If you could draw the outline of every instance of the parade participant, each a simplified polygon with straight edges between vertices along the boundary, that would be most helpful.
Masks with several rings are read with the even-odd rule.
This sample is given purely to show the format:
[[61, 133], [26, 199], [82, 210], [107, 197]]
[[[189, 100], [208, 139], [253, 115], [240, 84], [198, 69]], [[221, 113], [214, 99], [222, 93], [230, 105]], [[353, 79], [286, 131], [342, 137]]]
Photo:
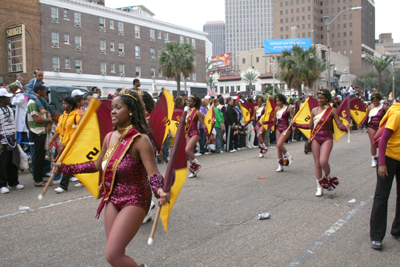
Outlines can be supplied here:
[[48, 112], [48, 111], [38, 99], [35, 94], [34, 88], [36, 84], [43, 81], [43, 71], [42, 71], [38, 69], [34, 73], [34, 78], [29, 81], [28, 87], [25, 91], [24, 94], [26, 102], [28, 103], [31, 98], [35, 103], [40, 113], [45, 114]]
[[377, 159], [378, 157], [375, 145], [373, 143], [373, 139], [379, 127], [379, 123], [385, 114], [388, 109], [386, 105], [380, 103], [382, 97], [380, 93], [374, 93], [371, 97], [372, 103], [367, 109], [365, 118], [358, 127], [358, 128], [362, 129], [363, 125], [367, 122], [368, 126], [367, 130], [370, 141], [370, 148], [371, 156], [372, 160], [371, 167], [377, 167]]
[[208, 136], [207, 128], [204, 123], [203, 117], [199, 110], [200, 109], [201, 101], [199, 97], [195, 95], [190, 95], [187, 100], [187, 107], [184, 109], [187, 109], [186, 123], [185, 130], [186, 146], [185, 150], [188, 157], [190, 161], [189, 172], [190, 170], [189, 178], [193, 178], [197, 176], [197, 175], [200, 170], [201, 166], [198, 161], [194, 154], [194, 148], [196, 144], [200, 138], [200, 133], [198, 127], [198, 122], [199, 120], [202, 126], [205, 131], [207, 138]]
[[[275, 109], [275, 117], [273, 122], [277, 121], [276, 130], [275, 132], [276, 136], [277, 146], [277, 150], [279, 165], [277, 172], [282, 172], [284, 165], [290, 166], [293, 161], [293, 157], [289, 153], [284, 146], [285, 141], [291, 136], [291, 130], [289, 126], [289, 116], [293, 122], [294, 113], [292, 108], [287, 105], [287, 101], [285, 96], [279, 93], [276, 97], [276, 103], [277, 105]], [[269, 124], [271, 122], [264, 122], [265, 124]]]
[[[77, 104], [74, 97], [66, 97], [63, 101], [62, 106], [64, 111], [63, 115], [59, 117], [57, 126], [56, 131], [49, 141], [49, 146], [51, 146], [56, 139], [60, 136], [60, 141], [64, 149], [71, 139], [81, 118], [77, 109]], [[55, 189], [55, 193], [63, 193], [68, 191], [68, 187], [71, 175], [63, 175], [60, 184], [60, 186]], [[84, 186], [79, 182], [74, 186], [79, 187]]]
[[90, 101], [93, 96], [94, 92], [91, 91], [87, 93], [84, 97], [84, 107], [86, 111], [88, 105]]
[[[387, 115], [383, 118], [380, 127], [384, 127], [383, 132], [379, 141], [379, 165], [377, 173], [377, 182], [370, 221], [370, 235], [372, 248], [380, 250], [382, 247], [382, 241], [385, 236], [387, 224], [388, 202], [389, 197], [394, 178], [396, 175], [397, 189], [396, 210], [394, 219], [391, 230], [391, 235], [400, 241], [400, 200], [399, 196], [400, 184], [400, 155], [399, 151], [400, 137], [400, 104], [396, 103], [387, 111]], [[385, 126], [383, 124], [387, 122]]]
[[24, 97], [24, 93], [27, 86], [23, 86], [21, 92], [17, 93], [13, 96], [11, 100], [11, 104], [15, 106], [15, 126], [17, 134], [17, 139], [18, 143], [25, 142], [29, 142], [29, 140], [28, 135], [29, 131], [26, 125], [25, 121], [27, 109], [27, 103]]
[[18, 171], [19, 163], [15, 160], [19, 161], [19, 152], [17, 144], [16, 135], [16, 131], [14, 121], [14, 117], [12, 109], [9, 107], [11, 98], [13, 94], [7, 92], [6, 88], [1, 88], [0, 91], [0, 171], [0, 193], [4, 194], [9, 193], [9, 189], [23, 189], [25, 185], [19, 184], [18, 177]]
[[268, 150], [264, 143], [263, 136], [265, 129], [261, 124], [259, 121], [265, 111], [264, 103], [264, 99], [260, 96], [258, 96], [256, 100], [257, 106], [253, 107], [255, 111], [252, 119], [256, 121], [256, 129], [258, 142], [258, 146], [260, 149], [260, 153], [259, 158], [262, 158], [266, 154]]
[[233, 105], [234, 105], [235, 100], [233, 98], [229, 97], [226, 99], [227, 105], [224, 112], [220, 111], [224, 114], [224, 119], [226, 135], [226, 151], [232, 153], [237, 151], [234, 147], [234, 126], [238, 124], [237, 118], [237, 114]]
[[[101, 189], [104, 196], [97, 213], [97, 219], [105, 205], [104, 223], [107, 240], [105, 251], [106, 260], [113, 266], [138, 266], [134, 260], [125, 254], [126, 247], [134, 237], [139, 229], [149, 209], [152, 197], [151, 189], [159, 200], [160, 205], [166, 204], [170, 197], [170, 193], [165, 193], [162, 188], [163, 184], [163, 178], [158, 169], [154, 156], [153, 147], [147, 135], [149, 129], [145, 119], [144, 109], [137, 93], [124, 89], [120, 93], [112, 102], [112, 109], [111, 114], [114, 131], [106, 135], [98, 160], [79, 164], [69, 165], [57, 163], [54, 170], [69, 175], [77, 173], [91, 173], [103, 170]], [[148, 177], [150, 175], [150, 183]]]
[[215, 153], [223, 153], [223, 151], [221, 149], [223, 148], [222, 141], [222, 130], [224, 129], [223, 116], [223, 115], [217, 106], [219, 104], [219, 100], [217, 98], [213, 100], [215, 113], [216, 117], [216, 122], [215, 120], [214, 128], [216, 132], [215, 143], [216, 148], [214, 152]]
[[[296, 127], [304, 129], [311, 129], [311, 136], [309, 141], [311, 145], [315, 166], [315, 173], [317, 181], [317, 191], [315, 195], [318, 197], [322, 196], [323, 192], [323, 187], [320, 185], [325, 185], [326, 181], [333, 179], [337, 181], [336, 177], [331, 178], [330, 175], [331, 172], [329, 162], [329, 158], [333, 145], [332, 123], [334, 119], [340, 130], [346, 131], [352, 127], [351, 123], [346, 127], [343, 125], [335, 108], [328, 106], [331, 99], [331, 93], [326, 89], [320, 89], [317, 94], [318, 107], [313, 108], [311, 112], [311, 118], [309, 124], [297, 124], [292, 120], [291, 124]], [[326, 174], [323, 175], [322, 171]]]
[[77, 105], [76, 109], [79, 115], [82, 116], [85, 110], [84, 107], [85, 105], [83, 95], [84, 97], [84, 93], [81, 90], [77, 89], [76, 89], [71, 92], [71, 98], [72, 96], [75, 100]]

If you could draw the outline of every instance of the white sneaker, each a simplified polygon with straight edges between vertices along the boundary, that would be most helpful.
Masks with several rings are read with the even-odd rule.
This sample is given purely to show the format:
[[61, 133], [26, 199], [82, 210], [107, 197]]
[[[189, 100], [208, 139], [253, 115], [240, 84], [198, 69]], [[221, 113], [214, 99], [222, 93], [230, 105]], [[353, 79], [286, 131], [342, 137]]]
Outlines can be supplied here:
[[1, 187], [0, 189], [0, 193], [5, 194], [5, 193], [9, 193], [9, 189], [6, 187]]
[[279, 166], [277, 170], [275, 171], [280, 172], [281, 172], [285, 169], [283, 169], [283, 165], [278, 164], [280, 165]]
[[59, 187], [55, 189], [54, 189], [56, 193], [62, 194], [60, 193], [68, 192], [60, 187]]
[[202, 155], [202, 154], [198, 152], [194, 154], [197, 158], [198, 157]]
[[224, 151], [220, 151], [220, 154], [224, 153], [222, 152]]
[[142, 223], [143, 224], [147, 223], [147, 222], [152, 220], [152, 211], [150, 208], [149, 211], [145, 217]]
[[293, 161], [293, 157], [288, 153], [290, 152], [286, 152], [284, 156], [286, 156], [289, 162], [288, 165], [289, 167], [291, 165]]
[[254, 146], [253, 144], [252, 148], [258, 148], [258, 146]]
[[264, 154], [262, 153], [260, 153], [259, 158], [263, 158], [264, 156]]
[[79, 182], [75, 184], [75, 187], [81, 187], [85, 186], [81, 183]]
[[12, 187], [8, 186], [8, 189], [17, 190], [23, 189], [24, 187], [24, 185], [20, 184], [17, 185]]
[[53, 184], [60, 184], [61, 180], [62, 179], [57, 179], [59, 180], [53, 180]]
[[233, 149], [228, 152], [232, 153], [238, 151], [234, 149]]
[[74, 182], [79, 181], [79, 179], [73, 176], [73, 177], [70, 178], [70, 182]]
[[238, 151], [242, 150], [239, 146], [237, 149]]
[[154, 202], [152, 200], [151, 203], [149, 210], [151, 210], [155, 209], [156, 206]]
[[252, 149], [253, 147], [254, 146], [248, 145], [247, 144], [247, 148]]
[[210, 152], [205, 152], [204, 155], [208, 155], [212, 153]]
[[319, 183], [317, 179], [317, 190], [315, 195], [318, 197], [321, 197], [323, 194], [323, 189], [321, 185]]
[[195, 178], [197, 175], [194, 173], [190, 173], [188, 177], [189, 178]]
[[376, 161], [374, 156], [371, 156], [372, 158], [371, 168], [372, 166], [373, 168], [377, 166], [377, 159]]

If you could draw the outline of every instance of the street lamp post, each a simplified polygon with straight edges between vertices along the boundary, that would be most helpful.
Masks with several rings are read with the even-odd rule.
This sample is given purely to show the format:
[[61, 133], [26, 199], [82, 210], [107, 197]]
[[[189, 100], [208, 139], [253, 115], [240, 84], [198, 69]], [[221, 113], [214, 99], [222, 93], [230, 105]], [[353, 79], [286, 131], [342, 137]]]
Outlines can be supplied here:
[[275, 63], [274, 62], [269, 64], [272, 66], [273, 66], [273, 95], [275, 95], [275, 89], [274, 91], [275, 87], [274, 89], [275, 85]]
[[327, 63], [327, 69], [328, 79], [327, 84], [328, 90], [329, 90], [331, 86], [330, 67], [330, 53], [329, 38], [330, 38], [329, 31], [329, 27], [332, 22], [344, 12], [350, 10], [359, 10], [363, 8], [361, 7], [351, 7], [353, 8], [348, 8], [343, 10], [335, 17], [329, 22], [328, 23], [329, 16], [324, 16], [324, 18], [326, 21], [327, 37], [328, 58]]

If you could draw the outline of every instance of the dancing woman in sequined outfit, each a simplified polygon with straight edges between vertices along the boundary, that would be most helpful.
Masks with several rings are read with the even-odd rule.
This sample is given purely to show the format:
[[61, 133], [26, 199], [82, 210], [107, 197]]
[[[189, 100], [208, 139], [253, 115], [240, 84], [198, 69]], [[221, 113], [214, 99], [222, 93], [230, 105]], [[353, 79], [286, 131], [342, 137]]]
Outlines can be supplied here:
[[149, 209], [152, 197], [152, 191], [159, 200], [159, 204], [164, 206], [168, 201], [171, 194], [163, 192], [163, 178], [159, 171], [155, 160], [152, 143], [147, 135], [149, 129], [147, 125], [143, 106], [140, 102], [139, 95], [135, 92], [123, 89], [117, 97], [112, 100], [111, 118], [115, 129], [105, 137], [98, 160], [79, 164], [67, 165], [58, 162], [53, 170], [66, 174], [85, 173], [91, 173], [103, 170], [101, 192], [104, 196], [97, 212], [97, 218], [105, 205], [104, 223], [107, 240], [105, 252], [106, 260], [113, 266], [139, 266], [134, 260], [125, 254], [126, 247], [137, 233]]
[[362, 126], [366, 123], [369, 124], [367, 130], [370, 141], [370, 146], [371, 156], [372, 160], [371, 167], [377, 167], [377, 160], [378, 156], [376, 147], [373, 143], [373, 139], [376, 133], [379, 128], [379, 124], [389, 107], [379, 102], [382, 100], [382, 96], [378, 93], [374, 93], [371, 97], [372, 103], [367, 109], [365, 118], [358, 127], [362, 130]]
[[260, 152], [259, 158], [265, 157], [264, 156], [268, 150], [264, 143], [263, 135], [265, 131], [265, 129], [261, 123], [259, 122], [260, 118], [264, 115], [265, 110], [265, 106], [263, 105], [264, 101], [265, 100], [261, 97], [257, 97], [257, 106], [254, 107], [254, 115], [253, 120], [257, 121], [256, 122], [256, 130]]
[[[316, 196], [319, 197], [323, 195], [323, 188], [320, 184], [324, 181], [331, 179], [330, 174], [331, 172], [329, 162], [329, 157], [333, 147], [333, 143], [332, 122], [335, 121], [340, 130], [346, 131], [353, 126], [350, 124], [346, 127], [342, 123], [335, 108], [329, 106], [331, 99], [331, 93], [326, 89], [320, 89], [317, 93], [317, 98], [319, 106], [314, 108], [311, 112], [311, 118], [309, 124], [299, 124], [292, 122], [291, 124], [295, 127], [306, 129], [312, 129], [310, 140], [315, 166], [315, 173], [317, 181], [317, 189]], [[326, 174], [323, 176], [322, 170]]]

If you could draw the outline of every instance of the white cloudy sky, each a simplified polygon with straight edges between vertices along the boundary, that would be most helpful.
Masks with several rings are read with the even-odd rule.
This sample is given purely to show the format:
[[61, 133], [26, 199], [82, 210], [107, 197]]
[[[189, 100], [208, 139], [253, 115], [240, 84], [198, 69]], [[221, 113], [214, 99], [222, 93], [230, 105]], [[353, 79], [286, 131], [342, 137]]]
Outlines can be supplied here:
[[[135, 5], [144, 5], [155, 14], [156, 19], [191, 28], [202, 31], [205, 21], [224, 20], [224, 12], [225, 0], [203, 0], [199, 1], [185, 0], [159, 0], [143, 1], [115, 0], [105, 0], [106, 6], [115, 8], [116, 7]], [[391, 32], [395, 42], [400, 42], [400, 29], [396, 22], [398, 17], [398, 10], [400, 10], [400, 0], [375, 0], [376, 4], [376, 39], [382, 33]]]

